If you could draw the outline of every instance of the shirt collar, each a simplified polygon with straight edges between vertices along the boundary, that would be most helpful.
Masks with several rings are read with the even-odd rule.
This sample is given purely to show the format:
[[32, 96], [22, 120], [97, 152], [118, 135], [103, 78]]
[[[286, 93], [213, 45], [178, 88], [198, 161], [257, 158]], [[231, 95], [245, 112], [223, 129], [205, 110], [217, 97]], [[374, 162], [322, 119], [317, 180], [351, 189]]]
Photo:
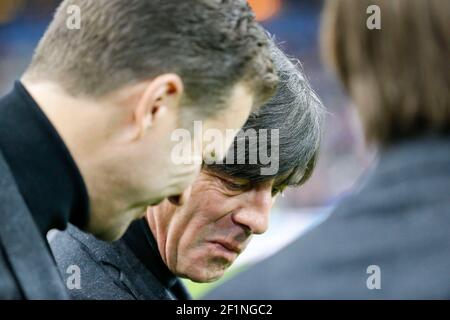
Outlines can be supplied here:
[[178, 279], [168, 268], [164, 262], [159, 252], [157, 244], [148, 224], [147, 220], [144, 218], [137, 221], [133, 222], [123, 237], [123, 239], [127, 245], [133, 252], [141, 262], [145, 265], [147, 269], [151, 271], [166, 288], [170, 290], [173, 285], [175, 285]]

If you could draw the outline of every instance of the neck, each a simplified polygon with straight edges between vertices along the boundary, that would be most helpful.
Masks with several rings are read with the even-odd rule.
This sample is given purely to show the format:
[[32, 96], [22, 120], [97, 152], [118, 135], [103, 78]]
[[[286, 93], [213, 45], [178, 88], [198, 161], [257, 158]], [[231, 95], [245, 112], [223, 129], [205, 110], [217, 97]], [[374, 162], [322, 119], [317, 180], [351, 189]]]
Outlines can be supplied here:
[[96, 149], [98, 145], [97, 140], [99, 137], [93, 134], [98, 132], [98, 125], [103, 125], [98, 122], [102, 119], [100, 111], [101, 107], [91, 100], [85, 98], [73, 97], [67, 94], [61, 86], [52, 82], [27, 82], [23, 82], [25, 87], [56, 129], [72, 154], [75, 160], [80, 165], [82, 172], [85, 155], [92, 154]]

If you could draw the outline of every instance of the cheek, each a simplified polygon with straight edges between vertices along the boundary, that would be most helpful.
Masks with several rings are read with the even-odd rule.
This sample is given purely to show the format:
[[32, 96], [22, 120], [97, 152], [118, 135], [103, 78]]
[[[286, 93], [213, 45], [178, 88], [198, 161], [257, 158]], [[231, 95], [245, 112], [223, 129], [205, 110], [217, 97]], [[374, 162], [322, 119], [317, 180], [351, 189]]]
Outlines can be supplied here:
[[203, 214], [199, 211], [191, 217], [189, 223], [184, 225], [178, 245], [176, 256], [177, 265], [176, 268], [178, 273], [186, 274], [187, 270], [191, 270], [190, 273], [195, 272], [197, 274], [202, 270], [210, 269], [211, 265], [215, 265], [218, 263], [214, 259], [211, 248], [208, 241], [212, 240], [217, 234], [218, 219], [222, 216], [221, 211], [211, 211]]
[[234, 197], [230, 195], [224, 194], [222, 190], [218, 189], [213, 190], [208, 192], [204, 192], [202, 198], [202, 210], [207, 213], [209, 220], [214, 222], [219, 220], [226, 215], [231, 211], [237, 206], [239, 201], [238, 197]]
[[194, 217], [188, 224], [184, 226], [179, 242], [178, 247], [177, 257], [177, 261], [188, 260], [192, 260], [192, 263], [196, 263], [193, 260], [199, 260], [202, 253], [204, 253], [205, 241], [209, 233], [209, 221], [205, 219], [200, 217], [196, 218]]

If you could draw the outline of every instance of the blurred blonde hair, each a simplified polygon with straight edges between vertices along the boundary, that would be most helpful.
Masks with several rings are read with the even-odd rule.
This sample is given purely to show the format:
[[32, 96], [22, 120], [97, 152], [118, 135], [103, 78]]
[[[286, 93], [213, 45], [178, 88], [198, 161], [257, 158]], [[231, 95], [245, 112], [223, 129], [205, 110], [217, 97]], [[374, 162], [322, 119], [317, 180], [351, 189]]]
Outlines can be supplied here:
[[[450, 1], [430, 0], [327, 0], [323, 14], [322, 25], [322, 48], [324, 57], [338, 75], [350, 95], [356, 102], [358, 111], [364, 126], [367, 140], [381, 146], [391, 144], [395, 141], [426, 133], [448, 133], [450, 125], [450, 70], [449, 66], [450, 50]], [[366, 12], [370, 5], [377, 5], [381, 10], [381, 30], [371, 30], [365, 24], [370, 15]]]

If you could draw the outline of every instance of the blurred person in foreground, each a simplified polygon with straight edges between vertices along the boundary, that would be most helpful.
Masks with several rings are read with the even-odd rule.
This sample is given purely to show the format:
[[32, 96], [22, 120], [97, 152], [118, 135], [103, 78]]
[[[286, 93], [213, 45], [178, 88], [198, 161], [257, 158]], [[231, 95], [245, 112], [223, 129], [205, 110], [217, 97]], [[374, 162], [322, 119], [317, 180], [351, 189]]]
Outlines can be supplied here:
[[[133, 220], [144, 217], [147, 207], [168, 198], [177, 205], [184, 203], [183, 191], [194, 181], [200, 170], [204, 151], [202, 134], [182, 143], [188, 149], [179, 165], [171, 157], [174, 147], [180, 144], [171, 138], [176, 129], [192, 130], [195, 120], [202, 121], [204, 130], [213, 129], [223, 133], [228, 129], [240, 129], [254, 107], [268, 101], [276, 89], [277, 79], [271, 60], [266, 33], [255, 21], [245, 0], [222, 1], [198, 0], [186, 2], [171, 0], [98, 0], [94, 1], [66, 0], [60, 6], [36, 50], [31, 64], [10, 93], [0, 101], [0, 299], [55, 299], [68, 297], [44, 237], [51, 228], [65, 229], [68, 221], [104, 240], [118, 240]], [[235, 137], [229, 136], [214, 152], [224, 155]], [[76, 18], [67, 13], [80, 11], [79, 25], [70, 26]], [[190, 150], [191, 142], [198, 146], [195, 153]]]
[[[320, 139], [322, 107], [320, 101], [310, 87], [301, 70], [277, 48], [272, 47], [273, 59], [281, 81], [276, 95], [270, 102], [252, 114], [230, 150], [230, 156], [223, 164], [213, 163], [204, 165], [200, 174], [192, 186], [189, 196], [184, 204], [178, 207], [167, 201], [148, 208], [146, 218], [132, 224], [122, 239], [112, 244], [103, 242], [72, 227], [56, 236], [50, 243], [61, 272], [67, 277], [66, 271], [72, 264], [80, 267], [80, 287], [69, 291], [73, 299], [189, 299], [189, 295], [178, 277], [188, 278], [197, 282], [210, 282], [219, 279], [244, 249], [254, 234], [262, 234], [267, 230], [270, 211], [276, 197], [284, 188], [300, 186], [310, 177], [315, 163]], [[267, 153], [270, 157], [270, 164], [260, 158]], [[263, 140], [267, 129], [268, 141]], [[245, 149], [240, 146], [247, 141]]]
[[[450, 2], [438, 0], [329, 0], [326, 5], [323, 18], [323, 37], [324, 53], [354, 101], [364, 127], [368, 143], [377, 146], [380, 158], [355, 192], [339, 204], [329, 219], [280, 252], [241, 274], [210, 294], [207, 298], [247, 299], [450, 299], [450, 289], [450, 74], [449, 70], [450, 42], [448, 23], [450, 19]], [[381, 10], [381, 30], [370, 30], [366, 27], [367, 9], [371, 5], [378, 5]]]

